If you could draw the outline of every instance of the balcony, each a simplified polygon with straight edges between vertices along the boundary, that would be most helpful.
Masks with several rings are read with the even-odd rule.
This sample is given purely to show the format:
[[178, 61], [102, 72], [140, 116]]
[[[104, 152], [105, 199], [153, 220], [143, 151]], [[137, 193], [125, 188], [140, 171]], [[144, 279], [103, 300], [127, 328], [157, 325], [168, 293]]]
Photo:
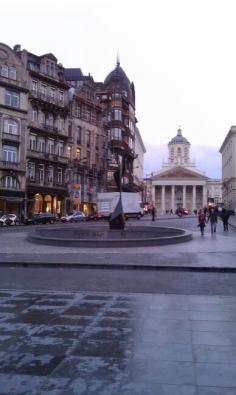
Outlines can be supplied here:
[[27, 90], [27, 82], [23, 81], [16, 80], [5, 77], [1, 75], [0, 76], [0, 83], [8, 87], [16, 88], [20, 88], [22, 90]]
[[18, 144], [21, 140], [21, 136], [19, 134], [15, 134], [7, 133], [3, 132], [2, 135], [2, 140], [9, 141], [18, 142]]
[[32, 158], [44, 160], [52, 162], [58, 162], [62, 164], [67, 164], [68, 162], [68, 158], [64, 156], [61, 156], [59, 155], [46, 152], [42, 152], [35, 150], [28, 149], [27, 152], [27, 156]]
[[3, 170], [9, 170], [21, 172], [25, 172], [26, 170], [26, 164], [22, 162], [18, 162], [4, 161], [0, 161], [0, 169]]
[[38, 173], [35, 177], [31, 177], [33, 176], [27, 178], [27, 184], [30, 186], [45, 188], [52, 188], [64, 190], [67, 190], [67, 186], [63, 183], [52, 179], [48, 179], [47, 177], [43, 179], [40, 179]]
[[39, 91], [33, 90], [31, 90], [29, 94], [29, 98], [37, 100], [47, 104], [49, 104], [62, 109], [67, 108], [68, 104], [68, 103], [65, 99], [63, 100], [59, 100], [61, 99], [57, 98], [47, 95], [44, 93]]

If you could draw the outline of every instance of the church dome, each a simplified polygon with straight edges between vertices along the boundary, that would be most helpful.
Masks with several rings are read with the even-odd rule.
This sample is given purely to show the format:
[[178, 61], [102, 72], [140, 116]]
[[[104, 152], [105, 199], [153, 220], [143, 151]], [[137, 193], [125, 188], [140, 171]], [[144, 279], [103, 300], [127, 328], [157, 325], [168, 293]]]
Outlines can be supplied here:
[[173, 138], [172, 139], [169, 143], [170, 144], [186, 144], [190, 145], [190, 144], [186, 138], [182, 136], [182, 130], [179, 128], [177, 131], [177, 135]]

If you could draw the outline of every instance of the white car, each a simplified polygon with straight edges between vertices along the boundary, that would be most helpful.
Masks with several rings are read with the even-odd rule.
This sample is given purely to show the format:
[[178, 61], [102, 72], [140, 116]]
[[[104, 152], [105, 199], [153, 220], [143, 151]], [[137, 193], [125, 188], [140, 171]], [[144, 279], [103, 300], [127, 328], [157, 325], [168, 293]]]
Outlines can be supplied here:
[[84, 213], [80, 211], [74, 213], [72, 213], [65, 216], [61, 217], [61, 222], [65, 223], [66, 222], [73, 222], [86, 221], [86, 217]]
[[0, 226], [8, 226], [15, 225], [19, 224], [19, 220], [17, 216], [14, 214], [5, 214], [0, 217]]

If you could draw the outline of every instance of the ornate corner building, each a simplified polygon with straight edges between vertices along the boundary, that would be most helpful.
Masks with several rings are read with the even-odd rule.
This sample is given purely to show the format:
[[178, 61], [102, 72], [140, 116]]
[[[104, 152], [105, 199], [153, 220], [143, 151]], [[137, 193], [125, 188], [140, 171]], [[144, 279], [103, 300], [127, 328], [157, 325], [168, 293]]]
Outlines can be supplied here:
[[107, 135], [107, 166], [106, 181], [107, 191], [116, 191], [117, 187], [114, 176], [118, 169], [120, 160], [122, 165], [121, 174], [121, 187], [122, 191], [127, 191], [131, 192], [140, 190], [139, 186], [135, 183], [134, 176], [134, 161], [137, 156], [135, 149], [135, 135], [137, 119], [135, 113], [135, 91], [134, 84], [130, 82], [124, 71], [121, 67], [119, 61], [117, 60], [116, 68], [108, 74], [103, 83], [97, 83], [97, 97], [102, 105], [103, 109], [103, 116], [105, 132]]

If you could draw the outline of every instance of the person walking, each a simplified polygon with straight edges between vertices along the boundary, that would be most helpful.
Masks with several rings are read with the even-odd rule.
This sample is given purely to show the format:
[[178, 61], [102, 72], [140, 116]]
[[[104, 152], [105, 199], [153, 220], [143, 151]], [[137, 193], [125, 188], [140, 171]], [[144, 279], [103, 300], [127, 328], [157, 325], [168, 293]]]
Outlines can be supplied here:
[[153, 206], [151, 211], [152, 217], [152, 221], [155, 221], [156, 214], [156, 210], [154, 206]]
[[203, 237], [204, 233], [204, 229], [206, 225], [206, 216], [202, 209], [200, 209], [198, 215], [198, 225], [200, 228], [201, 234]]
[[222, 219], [224, 231], [228, 231], [228, 223], [229, 215], [228, 211], [224, 208], [222, 210]]
[[217, 222], [217, 217], [218, 211], [216, 207], [214, 208], [212, 208], [209, 210], [208, 221], [210, 221], [211, 227], [211, 233], [215, 233], [216, 232]]

